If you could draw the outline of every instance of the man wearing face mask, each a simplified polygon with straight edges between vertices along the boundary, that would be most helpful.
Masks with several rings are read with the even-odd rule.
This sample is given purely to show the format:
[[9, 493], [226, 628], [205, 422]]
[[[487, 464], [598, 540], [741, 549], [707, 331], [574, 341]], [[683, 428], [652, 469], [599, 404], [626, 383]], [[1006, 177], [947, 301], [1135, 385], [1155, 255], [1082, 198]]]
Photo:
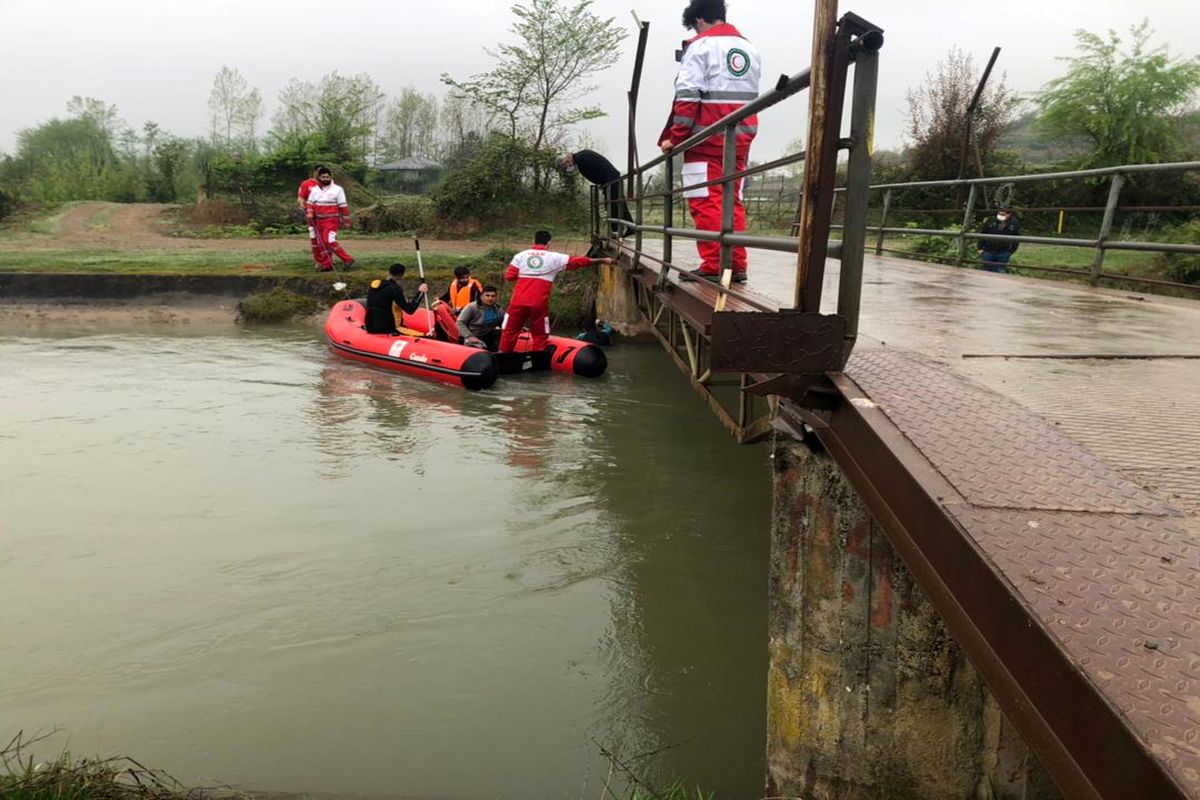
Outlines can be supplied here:
[[314, 229], [319, 249], [315, 253], [318, 260], [318, 271], [329, 271], [333, 269], [332, 255], [336, 255], [345, 265], [346, 269], [353, 267], [354, 261], [337, 240], [338, 229], [350, 226], [350, 217], [345, 193], [342, 187], [333, 182], [330, 170], [326, 168], [319, 168], [316, 177], [319, 185], [310, 190], [306, 203], [306, 213], [310, 224]]
[[[584, 149], [577, 152], [560, 155], [555, 162], [559, 170], [567, 174], [577, 172], [586, 180], [598, 186], [607, 186], [608, 216], [613, 219], [619, 219], [632, 223], [633, 219], [624, 198], [622, 187], [619, 182], [620, 172], [605, 156], [588, 149]], [[610, 223], [610, 231], [617, 236], [629, 235], [629, 229], [616, 223]]]
[[[1019, 243], [1015, 241], [986, 239], [981, 239], [978, 243], [978, 255], [982, 262], [981, 269], [994, 272], [1007, 273], [1008, 269], [1007, 265], [1012, 255], [1018, 249]], [[1007, 206], [1000, 206], [995, 214], [987, 219], [980, 232], [986, 235], [1019, 236], [1021, 230], [1019, 221], [1011, 212], [1011, 208]]]

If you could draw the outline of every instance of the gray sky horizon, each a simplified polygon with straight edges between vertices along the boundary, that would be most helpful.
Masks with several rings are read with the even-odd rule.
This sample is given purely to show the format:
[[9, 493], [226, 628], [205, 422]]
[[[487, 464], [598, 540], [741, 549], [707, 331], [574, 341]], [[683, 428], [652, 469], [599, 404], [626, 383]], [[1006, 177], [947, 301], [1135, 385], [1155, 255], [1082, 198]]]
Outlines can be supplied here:
[[[461, 78], [488, 69], [493, 62], [483, 49], [510, 39], [511, 3], [486, 0], [446, 0], [438, 5], [361, 0], [342, 13], [317, 0], [210, 0], [206, 2], [111, 0], [105, 3], [63, 0], [53, 5], [0, 0], [11, 33], [9, 64], [21, 65], [27, 76], [7, 81], [2, 95], [7, 112], [0, 124], [0, 153], [13, 153], [18, 131], [64, 115], [72, 95], [91, 96], [117, 106], [123, 119], [136, 129], [151, 120], [173, 134], [191, 138], [209, 132], [207, 102], [214, 75], [223, 66], [235, 67], [262, 94], [266, 107], [263, 129], [268, 127], [278, 93], [291, 78], [314, 81], [335, 69], [342, 74], [369, 73], [390, 97], [408, 86], [443, 97], [442, 72]], [[1020, 0], [995, 5], [934, 0], [904, 4], [886, 0], [842, 1], [839, 12], [854, 11], [884, 29], [886, 41], [881, 53], [876, 132], [876, 147], [894, 149], [902, 146], [906, 90], [919, 85], [953, 44], [966, 51], [981, 68], [994, 45], [1003, 47], [996, 69], [1016, 93], [1030, 94], [1064, 70], [1056, 58], [1074, 53], [1074, 30], [1126, 32], [1144, 18], [1150, 21], [1156, 45], [1167, 45], [1173, 57], [1196, 55], [1200, 17], [1185, 0], [1064, 0], [1051, 4]], [[629, 30], [616, 65], [598, 77], [599, 88], [586, 100], [607, 107], [610, 116], [575, 126], [575, 133], [622, 165], [625, 151], [625, 104], [635, 45], [631, 8], [651, 24], [639, 106], [638, 141], [645, 160], [668, 113], [676, 67], [672, 53], [687, 33], [678, 22], [684, 0], [595, 0], [593, 10]], [[793, 74], [808, 65], [811, 49], [812, 4], [777, 0], [729, 0], [727, 17], [761, 50], [764, 92], [783, 73]], [[807, 101], [795, 97], [764, 115], [751, 157], [762, 161], [785, 153], [786, 144], [802, 134]]]

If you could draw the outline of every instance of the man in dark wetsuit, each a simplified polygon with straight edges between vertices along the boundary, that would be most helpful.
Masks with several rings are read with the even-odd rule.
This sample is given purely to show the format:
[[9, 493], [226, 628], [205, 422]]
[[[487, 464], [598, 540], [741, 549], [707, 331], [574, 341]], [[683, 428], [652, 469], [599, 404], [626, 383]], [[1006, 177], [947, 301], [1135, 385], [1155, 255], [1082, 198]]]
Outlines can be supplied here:
[[[577, 152], [559, 156], [556, 160], [557, 167], [564, 172], [569, 173], [576, 171], [585, 179], [594, 184], [602, 187], [609, 183], [606, 191], [609, 204], [608, 217], [634, 223], [623, 194], [623, 190], [619, 180], [621, 172], [606, 158], [588, 148]], [[610, 230], [620, 237], [633, 232], [623, 226], [610, 222]]]
[[420, 307], [424, 294], [428, 292], [428, 285], [422, 282], [418, 288], [418, 293], [411, 301], [406, 298], [402, 285], [402, 279], [406, 269], [402, 263], [395, 263], [389, 267], [389, 278], [373, 280], [367, 292], [366, 305], [365, 330], [369, 333], [382, 333], [398, 335], [397, 320], [393, 305], [397, 306], [406, 313], [412, 313]]

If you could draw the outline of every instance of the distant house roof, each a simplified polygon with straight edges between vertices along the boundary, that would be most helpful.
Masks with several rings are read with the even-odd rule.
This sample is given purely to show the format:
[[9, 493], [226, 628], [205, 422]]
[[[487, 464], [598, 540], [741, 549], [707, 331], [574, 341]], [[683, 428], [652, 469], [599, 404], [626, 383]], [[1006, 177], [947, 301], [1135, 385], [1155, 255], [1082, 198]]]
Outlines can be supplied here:
[[381, 171], [420, 171], [430, 169], [439, 169], [443, 166], [438, 162], [432, 159], [422, 156], [411, 156], [392, 163], [381, 165], [377, 168]]

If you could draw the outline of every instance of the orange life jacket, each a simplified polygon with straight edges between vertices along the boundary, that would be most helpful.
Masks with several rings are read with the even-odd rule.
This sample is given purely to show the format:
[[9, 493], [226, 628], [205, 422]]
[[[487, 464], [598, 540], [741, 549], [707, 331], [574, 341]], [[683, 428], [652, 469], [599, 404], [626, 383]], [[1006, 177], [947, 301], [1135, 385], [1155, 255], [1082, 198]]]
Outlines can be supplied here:
[[457, 279], [453, 279], [446, 293], [449, 299], [449, 305], [457, 312], [472, 302], [472, 289], [482, 295], [483, 288], [482, 284], [477, 279], [471, 278], [465, 286], [460, 286]]

